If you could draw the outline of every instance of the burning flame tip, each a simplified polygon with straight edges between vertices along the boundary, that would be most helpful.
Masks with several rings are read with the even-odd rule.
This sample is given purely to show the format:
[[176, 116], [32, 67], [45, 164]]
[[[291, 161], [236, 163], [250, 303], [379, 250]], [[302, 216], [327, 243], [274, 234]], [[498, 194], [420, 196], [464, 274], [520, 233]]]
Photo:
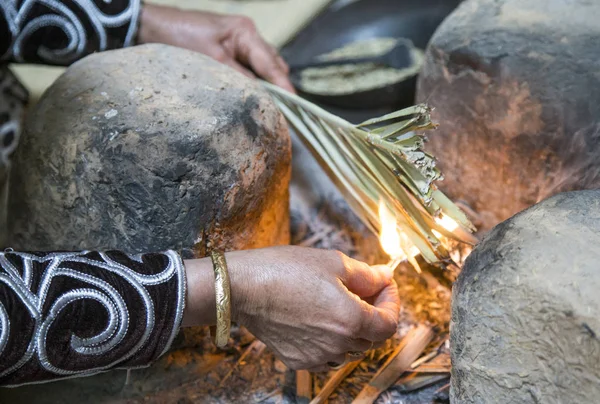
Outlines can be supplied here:
[[443, 214], [441, 216], [435, 219], [436, 222], [447, 230], [451, 232], [455, 230], [459, 227], [458, 223], [453, 219], [450, 217]]
[[392, 212], [390, 212], [386, 205], [385, 201], [380, 200], [379, 207], [379, 215], [381, 224], [381, 228], [379, 237], [380, 243], [385, 253], [394, 259], [403, 256], [404, 252], [401, 247], [401, 241], [400, 236], [397, 230], [397, 221]]
[[419, 254], [419, 250], [410, 241], [406, 235], [398, 230], [398, 225], [397, 220], [393, 213], [388, 209], [385, 201], [380, 200], [379, 207], [379, 214], [381, 225], [381, 229], [379, 239], [383, 250], [394, 260], [405, 260], [408, 258], [412, 258]]

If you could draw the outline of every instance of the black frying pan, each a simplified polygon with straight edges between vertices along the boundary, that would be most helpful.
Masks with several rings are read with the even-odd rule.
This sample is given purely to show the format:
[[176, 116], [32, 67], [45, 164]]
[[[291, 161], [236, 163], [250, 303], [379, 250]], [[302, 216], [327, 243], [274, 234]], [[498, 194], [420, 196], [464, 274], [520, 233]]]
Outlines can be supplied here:
[[[360, 0], [341, 7], [334, 6], [319, 16], [281, 51], [283, 57], [291, 64], [303, 64], [312, 61], [315, 57], [339, 48], [351, 42], [368, 38], [383, 37], [408, 38], [419, 48], [424, 49], [435, 30], [447, 15], [459, 4], [461, 0]], [[334, 95], [328, 96], [304, 93], [299, 89], [301, 95], [321, 104], [353, 109], [372, 109], [384, 107], [401, 107], [413, 104], [415, 92], [416, 77], [386, 87], [344, 95]], [[298, 77], [292, 77], [292, 81], [299, 82]]]

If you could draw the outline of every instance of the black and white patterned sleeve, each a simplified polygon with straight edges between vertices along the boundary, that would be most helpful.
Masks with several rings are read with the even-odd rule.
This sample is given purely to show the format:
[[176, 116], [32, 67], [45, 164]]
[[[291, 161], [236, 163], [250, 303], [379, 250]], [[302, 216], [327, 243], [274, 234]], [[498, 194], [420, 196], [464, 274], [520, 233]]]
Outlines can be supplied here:
[[93, 374], [114, 368], [131, 368], [147, 366], [169, 348], [181, 324], [185, 301], [185, 275], [182, 260], [176, 252], [132, 256], [117, 252], [44, 253], [40, 254], [10, 252], [0, 253], [0, 385], [11, 386]]
[[140, 0], [0, 0], [0, 61], [24, 63], [40, 63], [56, 65], [68, 65], [91, 53], [134, 45], [140, 11]]

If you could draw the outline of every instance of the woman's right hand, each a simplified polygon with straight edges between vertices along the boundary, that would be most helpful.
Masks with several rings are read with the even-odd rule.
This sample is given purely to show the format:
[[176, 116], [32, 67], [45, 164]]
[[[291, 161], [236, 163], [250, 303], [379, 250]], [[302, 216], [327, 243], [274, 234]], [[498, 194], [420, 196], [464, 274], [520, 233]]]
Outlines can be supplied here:
[[[271, 349], [289, 368], [320, 370], [328, 363], [342, 364], [345, 360], [346, 353], [352, 351], [365, 351], [392, 336], [397, 328], [399, 309], [399, 298], [392, 271], [386, 266], [371, 266], [349, 258], [339, 252], [288, 246], [227, 253], [226, 257], [231, 281], [232, 317], [235, 322], [244, 326]], [[194, 301], [195, 288], [193, 280], [188, 286], [188, 303], [199, 308]], [[205, 312], [208, 301], [203, 306]], [[209, 310], [214, 310], [214, 302]], [[198, 311], [192, 307], [189, 311]]]

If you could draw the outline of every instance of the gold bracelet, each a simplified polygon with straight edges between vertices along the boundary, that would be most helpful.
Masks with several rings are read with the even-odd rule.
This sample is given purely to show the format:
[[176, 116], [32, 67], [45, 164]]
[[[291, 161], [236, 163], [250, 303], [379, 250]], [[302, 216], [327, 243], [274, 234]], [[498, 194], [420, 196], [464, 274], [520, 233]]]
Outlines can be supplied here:
[[214, 332], [214, 340], [217, 347], [222, 348], [226, 346], [229, 340], [231, 324], [231, 300], [230, 283], [226, 260], [224, 254], [219, 251], [212, 251], [211, 256], [215, 277], [216, 310], [217, 320], [216, 330]]

